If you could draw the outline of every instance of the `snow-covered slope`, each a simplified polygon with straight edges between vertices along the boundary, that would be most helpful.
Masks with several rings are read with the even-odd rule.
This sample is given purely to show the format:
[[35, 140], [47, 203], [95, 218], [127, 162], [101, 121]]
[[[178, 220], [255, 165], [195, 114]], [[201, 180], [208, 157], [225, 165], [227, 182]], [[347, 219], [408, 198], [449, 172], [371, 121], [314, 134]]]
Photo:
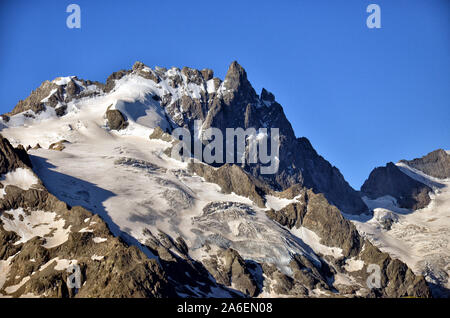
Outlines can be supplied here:
[[[434, 192], [430, 194], [431, 202], [427, 207], [414, 211], [397, 207], [395, 198], [387, 196], [372, 200], [364, 198], [365, 202], [374, 213], [373, 215], [363, 215], [359, 217], [351, 216], [346, 216], [353, 220], [359, 231], [362, 234], [382, 250], [403, 261], [417, 274], [423, 274], [430, 283], [450, 289], [450, 179], [439, 179], [428, 176], [422, 172], [410, 167], [403, 163], [396, 163], [402, 172], [414, 179], [431, 187]], [[435, 293], [443, 292], [437, 289]]]

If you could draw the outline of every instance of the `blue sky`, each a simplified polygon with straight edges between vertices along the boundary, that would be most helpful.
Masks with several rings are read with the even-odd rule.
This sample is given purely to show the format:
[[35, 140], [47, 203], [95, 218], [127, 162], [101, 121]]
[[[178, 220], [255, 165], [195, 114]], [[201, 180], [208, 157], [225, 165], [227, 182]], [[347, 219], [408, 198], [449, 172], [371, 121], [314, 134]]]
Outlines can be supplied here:
[[[0, 113], [12, 110], [19, 99], [23, 99], [44, 80], [66, 75], [76, 75], [81, 78], [102, 81], [113, 71], [130, 68], [137, 59], [150, 66], [212, 68], [217, 76], [223, 78], [231, 61], [236, 60], [246, 69], [250, 80], [258, 92], [264, 87], [273, 92], [282, 105], [298, 136], [306, 136], [320, 154], [340, 169], [352, 186], [358, 189], [374, 167], [393, 161], [418, 157], [438, 148], [450, 149], [450, 0], [385, 0], [235, 1], [80, 1], [36, 1], [8, 0], [0, 2]], [[66, 8], [71, 2], [81, 6], [81, 29], [67, 29], [66, 24]], [[368, 15], [366, 8], [371, 2], [381, 6], [381, 29], [368, 29], [365, 22]]]

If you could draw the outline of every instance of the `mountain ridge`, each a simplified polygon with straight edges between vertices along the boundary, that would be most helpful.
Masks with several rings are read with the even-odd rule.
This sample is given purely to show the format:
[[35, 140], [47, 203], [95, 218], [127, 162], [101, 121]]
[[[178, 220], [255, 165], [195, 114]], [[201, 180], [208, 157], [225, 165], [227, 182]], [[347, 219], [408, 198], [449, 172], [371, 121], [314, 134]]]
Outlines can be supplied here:
[[[203, 120], [202, 130], [215, 126], [223, 131], [227, 128], [267, 128], [274, 127], [280, 129], [280, 167], [277, 173], [271, 176], [264, 176], [259, 173], [261, 164], [246, 165], [244, 169], [257, 178], [268, 184], [276, 190], [282, 190], [299, 183], [325, 194], [328, 200], [345, 212], [357, 214], [366, 212], [367, 208], [357, 193], [348, 183], [338, 169], [318, 154], [306, 137], [296, 137], [291, 125], [285, 115], [282, 106], [276, 102], [274, 95], [263, 88], [260, 95], [256, 94], [243, 67], [235, 61], [231, 63], [223, 82], [213, 76], [213, 71], [208, 69], [198, 70], [186, 67], [179, 69], [174, 67], [168, 70], [164, 68], [156, 67], [152, 69], [140, 62], [136, 62], [131, 69], [115, 72], [108, 77], [105, 84], [81, 80], [75, 77], [60, 78], [50, 82], [46, 81], [27, 98], [16, 105], [12, 112], [3, 115], [3, 122], [8, 123], [10, 115], [33, 111], [26, 116], [34, 116], [47, 110], [46, 106], [54, 107], [58, 117], [67, 113], [67, 103], [76, 98], [92, 97], [113, 91], [117, 81], [129, 75], [135, 75], [153, 81], [157, 86], [162, 84], [163, 88], [151, 96], [158, 103], [171, 120], [180, 127], [187, 127], [193, 132], [195, 120]], [[175, 128], [171, 123], [169, 129]]]

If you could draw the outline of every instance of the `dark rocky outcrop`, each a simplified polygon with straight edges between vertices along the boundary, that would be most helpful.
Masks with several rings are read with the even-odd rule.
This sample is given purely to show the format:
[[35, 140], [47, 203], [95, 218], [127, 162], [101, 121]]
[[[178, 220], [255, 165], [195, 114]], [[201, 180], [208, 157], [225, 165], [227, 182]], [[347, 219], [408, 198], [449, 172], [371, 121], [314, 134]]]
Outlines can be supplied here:
[[31, 92], [31, 94], [24, 100], [20, 100], [17, 104], [12, 111], [5, 115], [10, 116], [29, 110], [33, 110], [36, 114], [43, 110], [43, 105], [41, 101], [48, 96], [53, 89], [58, 89], [58, 85], [54, 84], [55, 83], [48, 81], [44, 81], [40, 87]]
[[443, 179], [446, 178], [450, 178], [450, 154], [442, 149], [438, 149], [422, 157], [411, 160], [401, 160], [400, 162], [404, 163], [411, 167], [421, 171], [426, 174], [430, 176]]
[[400, 207], [414, 210], [426, 207], [430, 201], [429, 192], [433, 190], [428, 186], [420, 182], [413, 179], [404, 173], [394, 164], [391, 162], [384, 167], [375, 168], [371, 173], [361, 188], [361, 194], [373, 199], [387, 195], [389, 195], [397, 199], [397, 202]]
[[339, 210], [334, 206], [329, 204], [323, 194], [315, 194], [312, 190], [302, 189], [296, 202], [288, 205], [279, 211], [269, 210], [266, 214], [272, 219], [289, 228], [299, 228], [301, 225], [315, 232], [321, 239], [321, 243], [327, 246], [336, 246], [343, 249], [343, 253], [345, 257], [350, 257], [355, 255], [359, 252], [362, 242], [360, 237], [354, 225], [343, 217]]
[[212, 255], [209, 259], [204, 262], [207, 269], [216, 280], [217, 282], [226, 286], [232, 287], [246, 295], [252, 297], [257, 296], [261, 291], [255, 278], [249, 270], [249, 266], [236, 250], [229, 248], [228, 249], [219, 251], [218, 255]]
[[235, 193], [249, 198], [261, 207], [265, 206], [264, 194], [269, 190], [269, 188], [244, 171], [239, 166], [226, 164], [219, 168], [215, 168], [201, 163], [195, 163], [191, 162], [188, 167], [189, 171], [203, 177], [206, 181], [218, 184], [224, 193]]
[[4, 174], [10, 171], [12, 171], [18, 168], [22, 168], [31, 167], [31, 162], [25, 150], [22, 146], [15, 148], [11, 145], [7, 139], [0, 135], [0, 175]]
[[[383, 253], [369, 242], [365, 240], [365, 245], [359, 256], [366, 264], [374, 264], [379, 266], [381, 270], [381, 287], [379, 291], [383, 294], [389, 297], [405, 297], [409, 296], [414, 297], [427, 298], [431, 297], [430, 290], [423, 276], [416, 276], [407, 265], [396, 259], [392, 259], [387, 253]], [[365, 267], [359, 273], [365, 281], [370, 276]]]
[[109, 128], [112, 130], [118, 130], [125, 129], [128, 125], [128, 123], [126, 119], [122, 113], [118, 110], [112, 109], [114, 110], [108, 109], [106, 112], [106, 116], [108, 123]]
[[129, 70], [121, 70], [113, 73], [107, 78], [106, 83], [103, 90], [106, 93], [108, 93], [112, 91], [115, 87], [115, 82], [120, 79], [126, 75], [130, 74], [132, 72]]
[[[2, 248], [0, 258], [5, 259], [18, 253], [12, 260], [10, 278], [2, 288], [19, 283], [14, 277], [20, 277], [19, 282], [24, 277], [30, 277], [29, 281], [11, 295], [16, 296], [29, 293], [51, 297], [165, 297], [176, 296], [174, 288], [169, 283], [166, 275], [155, 259], [149, 259], [135, 246], [130, 247], [111, 234], [106, 224], [97, 216], [80, 207], [71, 208], [47, 192], [44, 188], [38, 189], [23, 190], [13, 186], [6, 186], [6, 196], [0, 200], [0, 215], [11, 209], [22, 208], [30, 214], [37, 210], [53, 212], [66, 221], [66, 226], [71, 226], [68, 241], [54, 248], [44, 248], [45, 238], [36, 238], [20, 244], [14, 244], [18, 239], [12, 232], [8, 232], [0, 225], [0, 236]], [[69, 273], [59, 270], [54, 270], [57, 261], [51, 262], [57, 257], [61, 259], [76, 259], [81, 269], [82, 275], [82, 286], [76, 293], [67, 288], [66, 281]], [[92, 232], [78, 232], [83, 228], [87, 226], [85, 220], [90, 217], [89, 227]], [[101, 243], [95, 243], [94, 236], [100, 237], [105, 241]], [[101, 261], [92, 258], [93, 255], [101, 255]], [[44, 264], [50, 264], [44, 270], [40, 270]]]

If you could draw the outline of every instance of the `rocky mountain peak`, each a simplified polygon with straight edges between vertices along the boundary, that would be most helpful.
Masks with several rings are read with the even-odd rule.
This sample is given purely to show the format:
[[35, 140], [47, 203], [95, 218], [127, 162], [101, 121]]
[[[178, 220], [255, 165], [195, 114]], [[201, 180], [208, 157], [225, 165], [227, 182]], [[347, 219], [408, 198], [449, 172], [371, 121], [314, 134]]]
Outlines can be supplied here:
[[411, 160], [401, 160], [400, 162], [404, 163], [411, 167], [421, 171], [426, 174], [433, 177], [442, 179], [446, 178], [450, 178], [450, 154], [442, 149], [438, 149], [433, 151], [422, 157]]
[[275, 97], [273, 93], [269, 92], [264, 88], [263, 87], [261, 93], [260, 98], [262, 101], [275, 102]]
[[424, 208], [430, 201], [429, 193], [433, 190], [426, 185], [413, 179], [404, 173], [393, 163], [389, 162], [385, 167], [380, 167], [376, 168], [370, 173], [369, 177], [365, 182], [361, 188], [361, 192], [369, 198], [374, 199], [389, 195], [395, 198], [400, 207], [414, 210]]
[[[254, 89], [251, 84], [248, 80], [246, 71], [244, 69], [237, 61], [233, 61], [229, 67], [225, 79], [223, 83], [225, 90], [225, 100], [230, 104], [237, 105], [247, 103], [256, 103], [257, 95]], [[226, 98], [230, 94], [235, 98]]]

